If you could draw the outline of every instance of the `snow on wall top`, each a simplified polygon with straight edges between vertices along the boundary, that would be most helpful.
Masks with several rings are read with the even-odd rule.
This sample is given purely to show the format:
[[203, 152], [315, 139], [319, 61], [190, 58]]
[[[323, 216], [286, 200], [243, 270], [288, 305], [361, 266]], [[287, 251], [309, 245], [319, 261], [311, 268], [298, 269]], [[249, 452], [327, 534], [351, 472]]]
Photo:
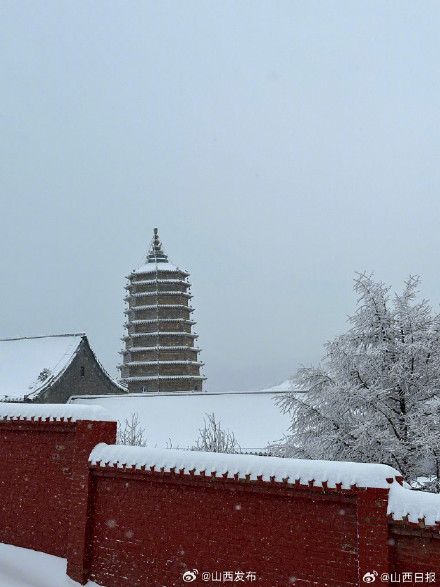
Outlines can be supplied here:
[[36, 393], [55, 380], [69, 364], [74, 356], [85, 333], [10, 339], [0, 340], [0, 399], [23, 399], [26, 395]]
[[227, 454], [129, 446], [100, 443], [92, 451], [89, 458], [92, 465], [126, 467], [144, 468], [167, 472], [173, 469], [178, 472], [197, 475], [204, 474], [209, 477], [215, 472], [215, 476], [220, 479], [225, 473], [230, 480], [236, 475], [242, 479], [256, 480], [282, 482], [287, 479], [289, 483], [295, 483], [298, 479], [301, 485], [308, 485], [310, 481], [314, 480], [314, 487], [322, 487], [325, 482], [328, 488], [336, 488], [337, 484], [341, 484], [342, 489], [350, 489], [351, 486], [389, 489], [388, 508], [387, 513], [396, 521], [405, 520], [417, 524], [422, 520], [426, 526], [436, 526], [436, 522], [440, 522], [440, 495], [411, 490], [401, 486], [396, 478], [402, 479], [400, 473], [388, 465], [345, 462], [273, 458], [241, 454]]
[[255, 456], [251, 455], [214, 453], [165, 449], [158, 449], [100, 443], [92, 451], [89, 459], [94, 466], [99, 462], [102, 468], [107, 463], [111, 466], [115, 465], [119, 468], [135, 466], [138, 470], [143, 466], [148, 468], [153, 467], [159, 471], [163, 468], [165, 473], [173, 469], [189, 474], [192, 470], [196, 476], [203, 472], [209, 477], [214, 471], [217, 477], [221, 477], [226, 473], [228, 478], [234, 478], [235, 474], [244, 479], [249, 476], [250, 480], [257, 480], [260, 476], [263, 481], [270, 482], [272, 478], [279, 483], [287, 478], [291, 484], [298, 480], [303, 486], [314, 480], [314, 487], [322, 487], [322, 483], [326, 482], [329, 488], [336, 488], [336, 484], [342, 484], [342, 489], [348, 489], [355, 484], [359, 487], [390, 488], [387, 479], [401, 476], [399, 472], [390, 466], [378, 464], [364, 464], [349, 462], [318, 461]]
[[436, 522], [440, 522], [440, 495], [424, 492], [411, 490], [401, 486], [397, 483], [393, 483], [390, 488], [388, 504], [388, 514], [395, 520], [402, 520], [407, 517], [408, 521], [412, 523], [417, 523], [422, 519], [425, 525], [431, 526], [435, 526]]
[[91, 405], [59, 404], [33, 404], [11, 403], [0, 403], [0, 420], [11, 420], [24, 419], [28, 420], [49, 419], [55, 421], [67, 420], [70, 419], [73, 423], [80, 420], [101, 421], [116, 421], [106, 409], [100, 406]]

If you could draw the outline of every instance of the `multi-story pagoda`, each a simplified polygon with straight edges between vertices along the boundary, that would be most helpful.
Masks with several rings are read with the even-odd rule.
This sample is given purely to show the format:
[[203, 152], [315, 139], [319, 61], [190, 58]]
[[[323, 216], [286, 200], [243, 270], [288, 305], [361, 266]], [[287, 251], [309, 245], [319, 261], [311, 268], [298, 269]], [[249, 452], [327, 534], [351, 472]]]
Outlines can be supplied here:
[[123, 357], [123, 363], [118, 367], [121, 372], [121, 383], [126, 384], [130, 393], [154, 392], [201, 391], [203, 382], [206, 378], [200, 375], [200, 369], [204, 364], [198, 360], [199, 349], [194, 344], [199, 335], [192, 333], [192, 326], [196, 323], [190, 319], [193, 311], [188, 302], [192, 297], [189, 291], [191, 285], [188, 280], [189, 274], [172, 264], [164, 251], [158, 235], [158, 231], [155, 227], [154, 236], [144, 263], [127, 276], [128, 282], [126, 289], [128, 293], [124, 300], [129, 304], [125, 312], [127, 319], [127, 335], [123, 337], [125, 348], [121, 353]]

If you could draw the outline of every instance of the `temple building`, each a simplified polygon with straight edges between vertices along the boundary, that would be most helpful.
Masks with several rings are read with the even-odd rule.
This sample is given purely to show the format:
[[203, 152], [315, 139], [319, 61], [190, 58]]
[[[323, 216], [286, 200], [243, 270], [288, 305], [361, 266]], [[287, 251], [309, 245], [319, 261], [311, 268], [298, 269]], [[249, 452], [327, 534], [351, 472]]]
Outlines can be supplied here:
[[83, 333], [4, 339], [0, 339], [0, 402], [66, 403], [72, 395], [78, 396], [87, 395], [117, 395], [126, 393], [126, 389], [112, 379], [99, 362], [90, 346], [87, 336]]
[[118, 367], [121, 372], [120, 382], [128, 387], [129, 393], [202, 391], [203, 380], [207, 379], [200, 374], [200, 369], [204, 364], [197, 359], [201, 349], [195, 347], [195, 341], [199, 336], [191, 331], [195, 322], [190, 319], [193, 311], [189, 304], [191, 298], [190, 289], [189, 274], [171, 263], [163, 248], [155, 227], [153, 238], [145, 260], [141, 266], [128, 275], [127, 294], [125, 298], [128, 306], [125, 312], [127, 319], [125, 326], [128, 332], [123, 338], [126, 347], [121, 352], [124, 361]]

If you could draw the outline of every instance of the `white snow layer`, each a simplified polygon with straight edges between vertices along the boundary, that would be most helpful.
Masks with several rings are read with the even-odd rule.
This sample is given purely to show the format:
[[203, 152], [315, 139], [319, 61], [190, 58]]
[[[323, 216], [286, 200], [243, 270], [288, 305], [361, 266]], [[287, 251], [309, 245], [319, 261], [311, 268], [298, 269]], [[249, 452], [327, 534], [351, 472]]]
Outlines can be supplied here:
[[52, 382], [60, 375], [73, 359], [84, 334], [74, 334], [72, 335], [46, 336], [41, 337], [0, 340], [0, 399], [8, 398], [21, 399], [26, 395], [37, 391]]
[[154, 272], [167, 271], [171, 272], [182, 271], [183, 273], [187, 273], [181, 270], [173, 264], [168, 262], [160, 262], [156, 263], [147, 263], [134, 270], [132, 274], [142, 274]]
[[[71, 579], [66, 575], [66, 569], [67, 563], [66, 559], [28, 549], [6, 544], [0, 544], [0, 587], [78, 587], [79, 584]], [[99, 587], [97, 583], [90, 581], [86, 584], [86, 587]]]
[[33, 404], [11, 403], [0, 403], [0, 419], [6, 420], [23, 419], [30, 420], [47, 419], [55, 421], [67, 420], [70, 419], [73, 423], [80, 420], [93, 421], [116, 421], [106, 409], [100, 406], [92, 405], [60, 404]]
[[248, 476], [250, 480], [257, 480], [260, 476], [263, 481], [272, 481], [281, 482], [286, 478], [290, 484], [299, 479], [302, 485], [308, 485], [313, 479], [315, 487], [322, 487], [322, 483], [326, 481], [329, 488], [335, 488], [340, 482], [343, 489], [348, 489], [355, 484], [360, 487], [389, 488], [388, 478], [393, 479], [401, 474], [390, 466], [379, 464], [365, 464], [350, 462], [340, 462], [263, 457], [251, 455], [215, 453], [166, 449], [158, 449], [121, 445], [108, 445], [100, 442], [91, 452], [90, 460], [93, 465], [100, 461], [100, 466], [115, 465], [119, 468], [135, 466], [138, 470], [143, 466], [168, 472], [172, 469], [189, 474], [192, 470], [196, 476], [203, 472], [209, 477], [214, 471], [217, 478], [227, 474], [227, 478], [233, 478], [237, 473], [239, 478], [244, 479]]
[[274, 392], [283, 391], [291, 391], [296, 389], [296, 388], [292, 380], [288, 379], [279, 384], [265, 389], [264, 391], [276, 391]]
[[402, 520], [408, 515], [408, 522], [417, 523], [423, 519], [425, 525], [434, 526], [436, 522], [440, 522], [440, 494], [435, 494], [419, 491], [410, 490], [397, 483], [393, 483], [390, 488], [388, 504], [388, 514], [391, 514], [394, 520]]
[[159, 448], [188, 448], [195, 444], [200, 435], [199, 430], [203, 428], [207, 414], [215, 413], [216, 422], [221, 422], [221, 428], [235, 434], [236, 439], [243, 451], [256, 452], [264, 450], [268, 445], [282, 438], [288, 430], [290, 423], [289, 415], [281, 413], [274, 400], [275, 392], [230, 392], [216, 393], [202, 392], [175, 392], [154, 394], [127, 394], [119, 396], [77, 396], [69, 400], [75, 405], [99, 405], [104, 407], [124, 425], [125, 420], [131, 421], [132, 413], [138, 413], [140, 425], [144, 430], [148, 446]]

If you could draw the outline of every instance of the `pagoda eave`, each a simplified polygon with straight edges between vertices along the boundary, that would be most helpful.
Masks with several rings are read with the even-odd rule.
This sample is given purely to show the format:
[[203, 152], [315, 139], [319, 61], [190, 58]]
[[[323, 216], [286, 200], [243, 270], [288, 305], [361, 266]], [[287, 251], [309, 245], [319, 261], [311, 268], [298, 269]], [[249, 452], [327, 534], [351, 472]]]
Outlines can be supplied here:
[[152, 292], [145, 292], [133, 293], [128, 295], [124, 297], [124, 301], [128, 301], [132, 298], [146, 297], [157, 296], [157, 297], [164, 296], [177, 296], [175, 297], [181, 296], [190, 299], [194, 296], [185, 292], [173, 291], [154, 291]]
[[119, 379], [124, 382], [134, 382], [149, 381], [162, 380], [160, 381], [169, 380], [193, 380], [204, 381], [208, 378], [202, 376], [192, 375], [169, 375], [171, 376], [163, 375], [155, 375], [151, 376], [141, 376], [123, 377]]
[[117, 368], [120, 368], [124, 366], [151, 366], [156, 365], [160, 366], [171, 365], [195, 365], [201, 367], [205, 366], [203, 362], [191, 361], [179, 360], [181, 361], [164, 361], [158, 360], [160, 361], [133, 361], [127, 362], [121, 365], [118, 365]]
[[181, 304], [155, 304], [151, 305], [146, 305], [132, 306], [124, 311], [125, 315], [131, 311], [142, 310], [146, 310], [159, 308], [161, 309], [166, 308], [179, 309], [183, 309], [193, 313], [194, 308]]
[[178, 318], [158, 318], [156, 319], [134, 320], [128, 322], [123, 325], [125, 327], [132, 325], [148, 324], [165, 323], [176, 323], [194, 325], [197, 323], [195, 321]]
[[144, 280], [134, 281], [123, 287], [128, 290], [134, 287], [134, 286], [143, 285], [166, 284], [181, 284], [187, 287], [191, 287], [191, 283], [185, 280], [177, 279], [155, 279], [151, 280]]
[[172, 268], [169, 267], [165, 268], [160, 267], [160, 264], [159, 264], [151, 268], [134, 270], [125, 278], [131, 280], [135, 277], [141, 275], [148, 275], [152, 273], [176, 273], [184, 275], [185, 277], [189, 277], [190, 274], [186, 271], [176, 267]]
[[136, 352], [157, 351], [169, 351], [182, 350], [187, 351], [185, 350], [193, 351], [199, 353], [202, 349], [197, 347], [193, 347], [185, 345], [186, 346], [160, 346], [138, 347], [133, 347], [119, 351], [119, 354], [124, 355], [130, 353]]

